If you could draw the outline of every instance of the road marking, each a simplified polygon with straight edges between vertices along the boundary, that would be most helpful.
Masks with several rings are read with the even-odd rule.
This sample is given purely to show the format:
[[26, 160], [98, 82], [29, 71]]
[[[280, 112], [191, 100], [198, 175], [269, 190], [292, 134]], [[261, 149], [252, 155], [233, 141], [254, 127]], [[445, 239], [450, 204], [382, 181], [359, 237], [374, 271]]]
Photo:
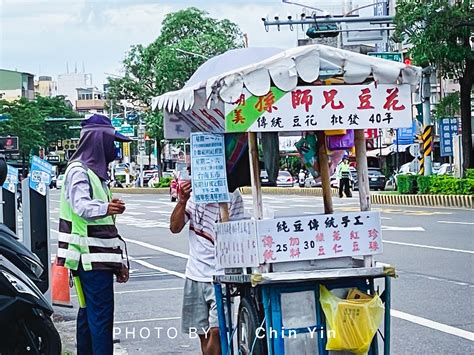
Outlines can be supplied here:
[[389, 231], [416, 231], [423, 232], [426, 230], [422, 227], [404, 227], [392, 226], [388, 226], [382, 225], [382, 230]]
[[449, 334], [457, 336], [474, 342], [474, 333], [458, 328], [441, 323], [437, 322], [424, 318], [416, 316], [403, 312], [391, 309], [391, 316], [411, 322], [416, 324], [436, 330]]
[[416, 244], [401, 242], [391, 241], [387, 240], [383, 240], [384, 243], [398, 245], [416, 247], [430, 249], [446, 251], [462, 253], [470, 254], [474, 254], [474, 251], [468, 250], [455, 249], [451, 248], [440, 247], [425, 245]]
[[133, 260], [131, 257], [130, 261], [131, 260], [139, 264], [148, 268], [152, 269], [173, 275], [183, 279], [185, 279], [185, 275], [182, 273], [167, 269], [154, 265], [142, 260]]
[[145, 215], [145, 213], [141, 212], [135, 212], [127, 211], [127, 213], [126, 211], [127, 215], [136, 216], [141, 215]]
[[172, 287], [168, 288], [161, 288], [149, 289], [133, 290], [119, 291], [113, 292], [116, 294], [121, 294], [138, 293], [151, 292], [170, 291], [179, 290], [183, 290], [183, 287]]
[[[164, 253], [172, 255], [178, 257], [186, 259], [188, 259], [189, 255], [172, 250], [160, 247], [155, 245], [140, 241], [127, 238], [124, 238], [125, 241], [128, 242], [139, 245], [143, 247], [158, 251]], [[136, 260], [134, 261], [138, 261], [140, 260]]]
[[438, 223], [451, 224], [455, 224], [470, 225], [474, 225], [474, 223], [472, 222], [467, 222], [451, 221], [438, 221]]
[[133, 320], [119, 321], [115, 321], [114, 324], [127, 324], [131, 323], [148, 322], [161, 321], [174, 320], [178, 320], [182, 318], [180, 317], [165, 317], [163, 318], [157, 318], [143, 319]]

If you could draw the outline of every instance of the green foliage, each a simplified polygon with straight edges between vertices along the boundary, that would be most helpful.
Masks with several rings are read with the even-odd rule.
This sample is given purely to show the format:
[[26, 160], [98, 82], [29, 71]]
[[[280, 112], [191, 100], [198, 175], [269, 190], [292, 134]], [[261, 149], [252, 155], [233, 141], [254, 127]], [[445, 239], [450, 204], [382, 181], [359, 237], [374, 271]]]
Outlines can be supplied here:
[[398, 177], [398, 191], [402, 194], [412, 194], [416, 193], [421, 194], [459, 195], [470, 195], [474, 194], [474, 177], [461, 179], [446, 175], [419, 176], [413, 175], [404, 175]]
[[455, 116], [460, 114], [460, 97], [459, 92], [453, 92], [455, 93], [450, 93], [443, 98], [439, 101], [436, 107], [436, 118], [439, 119], [446, 117], [450, 117]]
[[171, 177], [161, 177], [159, 183], [154, 185], [155, 188], [165, 188], [170, 187], [171, 181], [174, 179]]
[[[206, 59], [225, 52], [230, 49], [243, 46], [242, 34], [237, 25], [227, 20], [219, 20], [208, 17], [206, 12], [195, 8], [190, 8], [167, 14], [162, 24], [161, 34], [149, 46], [137, 45], [131, 47], [123, 62], [123, 78], [109, 78], [109, 97], [113, 100], [127, 99], [138, 109], [145, 112], [148, 133], [160, 143], [163, 138], [163, 121], [162, 112], [151, 112], [151, 98], [162, 94], [166, 92], [182, 88], [197, 68], [206, 61]], [[183, 53], [182, 51], [196, 53], [197, 55]]]
[[418, 194], [429, 194], [433, 176], [420, 176], [422, 175], [418, 176], [417, 177], [416, 181], [418, 190]]
[[[474, 51], [472, 51], [470, 42], [472, 28], [474, 21], [474, 8], [471, 0], [459, 0], [454, 2], [449, 0], [397, 0], [395, 21], [396, 28], [393, 38], [399, 42], [404, 42], [409, 48], [408, 53], [412, 57], [414, 64], [425, 67], [430, 65], [435, 67], [439, 76], [459, 79], [460, 87], [460, 107], [462, 127], [463, 161], [463, 169], [474, 168], [474, 156], [472, 152], [471, 111], [471, 93], [474, 81]], [[443, 116], [443, 111], [455, 109], [457, 104], [456, 96], [452, 96], [438, 108], [437, 117]]]
[[468, 179], [474, 179], [474, 169], [467, 169], [465, 173], [465, 177]]
[[471, 50], [469, 42], [470, 34], [470, 23], [472, 26], [473, 14], [469, 0], [457, 1], [455, 5], [450, 5], [448, 0], [398, 0], [395, 19], [396, 30], [393, 38], [400, 42], [405, 39], [410, 45], [409, 54], [416, 65], [426, 66], [431, 64], [436, 66], [437, 70], [443, 75], [453, 75], [457, 77], [463, 77], [467, 59], [474, 60], [474, 55]]
[[22, 155], [28, 157], [32, 149], [36, 148], [45, 143], [44, 118], [36, 103], [36, 102], [21, 98], [22, 99], [11, 102], [0, 100], [0, 113], [10, 116], [9, 120], [0, 123], [0, 135], [19, 136], [20, 151]]
[[77, 126], [81, 123], [79, 119], [83, 117], [75, 112], [71, 107], [67, 105], [64, 96], [49, 97], [45, 97], [37, 95], [35, 101], [44, 118], [65, 118], [69, 121], [53, 122], [45, 122], [45, 130], [46, 144], [60, 140], [74, 138], [78, 138], [80, 131], [70, 129], [71, 126]]
[[400, 194], [412, 194], [416, 193], [417, 186], [416, 183], [417, 176], [415, 175], [401, 175], [397, 177], [397, 189]]

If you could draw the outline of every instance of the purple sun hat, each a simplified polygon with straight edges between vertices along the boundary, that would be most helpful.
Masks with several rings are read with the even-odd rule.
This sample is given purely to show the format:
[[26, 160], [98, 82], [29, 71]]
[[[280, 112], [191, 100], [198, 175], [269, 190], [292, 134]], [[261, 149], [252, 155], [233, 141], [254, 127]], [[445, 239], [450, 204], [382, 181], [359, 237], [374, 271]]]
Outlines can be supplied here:
[[[86, 119], [81, 122], [81, 127], [84, 128], [91, 127], [96, 125], [101, 126], [107, 126], [115, 129], [112, 124], [110, 119], [107, 116], [99, 114], [95, 114]], [[115, 132], [115, 141], [124, 142], [131, 142], [132, 140], [131, 138], [124, 135], [116, 131]]]

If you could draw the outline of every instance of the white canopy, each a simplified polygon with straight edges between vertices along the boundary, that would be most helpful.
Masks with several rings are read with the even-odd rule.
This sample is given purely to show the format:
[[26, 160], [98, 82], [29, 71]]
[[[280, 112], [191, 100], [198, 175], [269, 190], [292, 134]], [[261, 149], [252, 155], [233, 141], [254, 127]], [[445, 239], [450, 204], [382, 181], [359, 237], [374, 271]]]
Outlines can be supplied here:
[[195, 102], [195, 92], [203, 94], [207, 107], [221, 103], [231, 103], [237, 101], [245, 89], [255, 96], [261, 96], [267, 94], [270, 89], [271, 83], [283, 91], [291, 91], [298, 85], [298, 79], [308, 83], [312, 83], [324, 74], [342, 75], [344, 82], [350, 84], [363, 83], [370, 75], [378, 84], [409, 84], [414, 85], [418, 83], [421, 75], [421, 68], [323, 45], [311, 45], [292, 48], [284, 51], [274, 48], [260, 48], [256, 47], [233, 50], [211, 59], [202, 65], [191, 78], [187, 85], [180, 90], [169, 92], [152, 99], [152, 108], [164, 109], [169, 113], [186, 111], [191, 109]]

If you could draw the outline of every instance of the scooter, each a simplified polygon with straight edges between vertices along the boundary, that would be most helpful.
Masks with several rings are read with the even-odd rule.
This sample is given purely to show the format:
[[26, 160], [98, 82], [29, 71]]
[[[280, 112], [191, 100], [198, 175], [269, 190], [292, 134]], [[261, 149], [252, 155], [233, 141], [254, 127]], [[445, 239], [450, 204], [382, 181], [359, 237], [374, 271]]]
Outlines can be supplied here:
[[16, 234], [3, 224], [0, 224], [0, 253], [17, 267], [39, 288], [41, 292], [45, 292], [48, 288], [46, 272], [38, 256], [32, 252], [21, 243], [18, 240]]
[[5, 355], [22, 354], [55, 355], [61, 355], [61, 342], [60, 337], [51, 319], [53, 309], [36, 285], [18, 268], [4, 256], [0, 255], [0, 333], [2, 337], [0, 344], [0, 354]]

